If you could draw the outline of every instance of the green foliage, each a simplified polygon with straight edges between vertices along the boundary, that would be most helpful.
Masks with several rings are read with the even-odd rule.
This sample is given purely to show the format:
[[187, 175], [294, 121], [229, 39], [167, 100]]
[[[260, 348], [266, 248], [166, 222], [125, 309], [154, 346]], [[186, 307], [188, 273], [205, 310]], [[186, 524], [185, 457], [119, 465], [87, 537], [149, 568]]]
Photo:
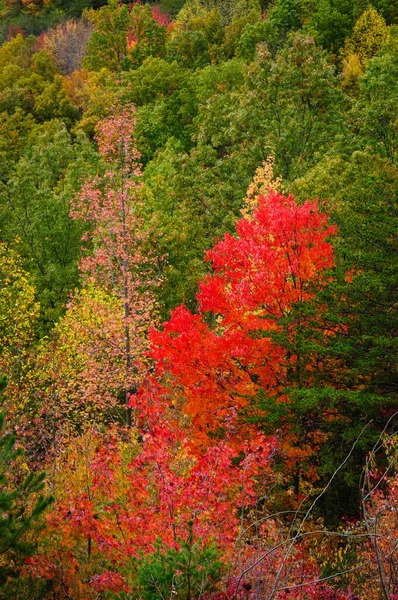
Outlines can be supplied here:
[[34, 52], [34, 39], [24, 39], [20, 34], [12, 40], [0, 48], [0, 110], [6, 112], [10, 115], [18, 111], [22, 111], [33, 116], [35, 120], [41, 122], [55, 118], [60, 118], [70, 125], [78, 118], [78, 110], [73, 106], [64, 89], [62, 77], [58, 74], [53, 58], [45, 51]]
[[146, 5], [134, 4], [129, 16], [128, 33], [130, 40], [130, 50], [128, 59], [125, 66], [131, 66], [135, 67], [141, 64], [149, 56], [161, 57], [165, 55], [166, 31], [165, 27], [157, 22], [152, 15], [150, 7]]
[[160, 0], [159, 5], [162, 11], [170, 15], [170, 16], [175, 17], [182, 8], [185, 2], [185, 0]]
[[310, 20], [311, 25], [316, 32], [317, 39], [319, 40], [323, 47], [335, 53], [344, 45], [345, 38], [351, 33], [354, 22], [354, 11], [355, 3], [351, 0], [319, 0], [316, 4], [316, 8]]
[[259, 16], [261, 13], [261, 8], [258, 0], [187, 0], [177, 16], [176, 24], [178, 28], [185, 27], [190, 20], [198, 17], [203, 18], [209, 12], [216, 8], [220, 13], [223, 25], [228, 25], [236, 18], [241, 17], [250, 12], [256, 11]]
[[26, 115], [21, 108], [17, 108], [11, 115], [6, 112], [1, 113], [0, 118], [0, 181], [6, 181], [16, 162], [23, 151], [29, 134], [34, 125], [34, 120], [32, 115]]
[[255, 11], [251, 11], [244, 15], [236, 18], [228, 25], [224, 29], [224, 42], [222, 48], [222, 54], [227, 59], [235, 56], [237, 44], [246, 26], [250, 24], [254, 25], [258, 23], [260, 19], [258, 13]]
[[384, 47], [382, 51], [368, 62], [366, 72], [359, 82], [359, 89], [358, 100], [354, 108], [354, 116], [361, 136], [366, 144], [370, 144], [372, 148], [382, 156], [386, 157], [395, 164], [397, 153], [398, 111], [398, 37], [394, 36]]
[[[38, 36], [45, 30], [54, 26], [59, 22], [60, 14], [56, 11], [50, 8], [48, 9], [36, 14], [29, 14], [17, 10], [1, 18], [0, 23], [0, 43], [4, 43], [10, 39], [17, 32], [23, 32], [30, 36]], [[0, 2], [0, 14], [2, 11]], [[19, 3], [15, 3], [17, 7]]]
[[200, 542], [195, 542], [191, 539], [182, 543], [180, 549], [164, 549], [160, 547], [155, 552], [144, 557], [139, 567], [139, 574], [140, 594], [143, 600], [156, 600], [160, 597], [166, 598], [171, 597], [181, 600], [186, 600], [199, 597], [204, 594], [212, 591], [220, 580], [223, 566], [218, 557], [217, 550], [213, 547], [201, 547]]
[[262, 21], [257, 22], [259, 23], [246, 25], [238, 42], [237, 47], [237, 54], [249, 61], [254, 59], [256, 47], [258, 43], [267, 41], [268, 27], [266, 23]]
[[187, 149], [192, 146], [190, 123], [197, 111], [197, 96], [195, 88], [196, 80], [190, 77], [190, 73], [175, 62], [171, 63], [159, 58], [150, 57], [144, 61], [143, 65], [136, 70], [129, 71], [124, 77], [123, 101], [131, 102], [137, 106], [137, 124], [135, 134], [138, 148], [142, 154], [144, 165], [153, 157], [157, 149], [164, 146], [169, 138], [173, 137], [180, 140]]
[[306, 13], [304, 0], [276, 0], [269, 9], [267, 16], [267, 31], [268, 37], [267, 41], [272, 51], [280, 50], [285, 43], [288, 34], [293, 31], [297, 31], [302, 26]]
[[165, 27], [161, 25], [153, 18], [149, 5], [134, 4], [131, 9], [125, 5], [121, 5], [115, 0], [109, 0], [108, 4], [97, 11], [93, 10], [85, 11], [85, 16], [94, 26], [94, 31], [90, 38], [84, 63], [89, 69], [98, 71], [102, 68], [106, 68], [112, 71], [132, 68], [138, 66], [149, 56], [163, 56], [165, 52], [166, 32]]
[[247, 74], [247, 82], [241, 97], [239, 110], [234, 110], [236, 131], [239, 118], [243, 144], [243, 132], [252, 145], [252, 152], [256, 145], [258, 150], [267, 148], [275, 154], [276, 172], [282, 174], [283, 179], [292, 180], [305, 170], [329, 147], [344, 128], [342, 113], [344, 98], [339, 89], [334, 70], [323, 51], [317, 47], [313, 39], [301, 32], [291, 36], [287, 45], [281, 53], [272, 61], [264, 48]]
[[120, 70], [123, 62], [127, 54], [127, 33], [129, 21], [129, 14], [127, 6], [118, 4], [117, 0], [110, 0], [107, 5], [101, 8], [97, 11], [91, 10], [86, 12], [85, 15], [88, 21], [93, 24], [95, 28], [88, 43], [85, 64], [91, 70], [99, 70], [105, 67], [111, 70]]
[[[51, 496], [43, 495], [45, 474], [31, 472], [26, 475], [21, 476], [20, 465], [23, 454], [21, 448], [16, 448], [16, 436], [12, 433], [4, 432], [4, 415], [0, 414], [0, 549], [3, 559], [0, 566], [0, 598], [9, 598], [18, 593], [20, 570], [23, 566], [25, 559], [33, 553], [36, 547], [32, 533], [38, 530], [43, 513], [53, 500]], [[0, 382], [0, 393], [3, 393], [6, 383], [4, 377]]]
[[126, 73], [124, 80], [126, 87], [124, 99], [138, 107], [145, 104], [160, 101], [170, 96], [186, 86], [188, 77], [187, 72], [176, 63], [167, 62], [163, 59], [153, 57], [149, 57], [144, 62], [142, 66], [135, 70]]
[[52, 119], [61, 119], [67, 124], [73, 123], [79, 115], [78, 111], [72, 104], [63, 87], [63, 79], [60, 75], [54, 77], [53, 82], [45, 88], [41, 94], [37, 96], [33, 110], [35, 115], [40, 122], [48, 121]]
[[[232, 225], [251, 177], [259, 158], [252, 159], [248, 169], [247, 162], [237, 152], [231, 156], [225, 151], [224, 160], [219, 160], [223, 152], [213, 149], [199, 127], [201, 122], [214, 145], [221, 146], [226, 133], [220, 127], [227, 123], [234, 105], [230, 98], [243, 82], [243, 66], [241, 60], [234, 60], [219, 66], [210, 66], [194, 75], [189, 82], [189, 87], [179, 93], [178, 98], [184, 98], [181, 108], [185, 119], [193, 123], [184, 131], [195, 131], [198, 138], [189, 144], [181, 135], [169, 138], [164, 146], [147, 166], [144, 175], [146, 181], [144, 207], [145, 220], [153, 226], [158, 235], [152, 236], [155, 254], [163, 257], [162, 266], [165, 281], [159, 292], [166, 311], [182, 301], [189, 303], [193, 301], [198, 279], [206, 270], [201, 257], [214, 238]], [[214, 114], [207, 116], [208, 110], [213, 110]], [[188, 90], [195, 90], [195, 96]], [[138, 122], [137, 134], [141, 126]], [[148, 108], [148, 120], [151, 115]], [[154, 114], [158, 114], [155, 107]]]
[[81, 226], [69, 218], [70, 200], [77, 192], [84, 176], [95, 167], [96, 156], [86, 139], [82, 135], [75, 144], [62, 122], [53, 121], [40, 127], [36, 127], [30, 135], [24, 154], [16, 165], [15, 170], [7, 185], [0, 189], [2, 233], [3, 239], [17, 248], [23, 258], [25, 267], [32, 273], [40, 302], [42, 325], [44, 331], [59, 318], [69, 292], [77, 285], [78, 277], [77, 264], [80, 253]]
[[209, 44], [203, 32], [199, 30], [200, 31], [190, 31], [175, 35], [169, 43], [167, 47], [168, 56], [170, 60], [175, 60], [185, 67], [195, 70], [195, 69], [202, 68], [210, 62]]
[[340, 372], [342, 377], [346, 376], [345, 387], [360, 386], [373, 394], [389, 397], [394, 389], [394, 368], [391, 360], [397, 350], [393, 333], [396, 327], [395, 296], [395, 283], [398, 269], [396, 239], [394, 232], [397, 215], [396, 206], [396, 192], [398, 181], [398, 170], [386, 160], [369, 152], [355, 152], [348, 162], [338, 158], [326, 160], [294, 186], [302, 195], [315, 194], [322, 198], [331, 198], [333, 214], [340, 230], [339, 243], [336, 249], [344, 271], [350, 271], [352, 280], [348, 286], [343, 282], [339, 283], [344, 287], [344, 298], [340, 297], [343, 291], [337, 287], [336, 292], [337, 312], [344, 314], [348, 330], [335, 340], [345, 345], [338, 347], [338, 352], [350, 367]]
[[[394, 333], [398, 325], [395, 307], [398, 266], [397, 259], [398, 251], [395, 230], [397, 217], [396, 194], [398, 183], [398, 170], [388, 161], [369, 152], [356, 152], [347, 160], [338, 157], [326, 159], [295, 184], [294, 188], [303, 198], [313, 194], [326, 201], [339, 228], [336, 247], [337, 270], [334, 283], [320, 301], [328, 304], [328, 317], [335, 332], [322, 352], [322, 361], [325, 366], [322, 380], [330, 386], [320, 392], [314, 388], [298, 398], [301, 406], [317, 412], [322, 405], [324, 414], [337, 411], [338, 418], [322, 423], [328, 439], [319, 457], [321, 471], [328, 477], [342, 460], [362, 427], [369, 423], [368, 428], [343, 475], [339, 476], [335, 488], [326, 496], [328, 519], [336, 519], [336, 506], [340, 506], [341, 514], [355, 513], [357, 502], [357, 484], [363, 452], [369, 450], [384, 426], [386, 413], [394, 411], [398, 405], [397, 388], [397, 373], [394, 365], [398, 350]], [[303, 402], [312, 396], [311, 405], [306, 406]], [[347, 497], [347, 484], [351, 491]]]
[[31, 343], [38, 314], [38, 305], [35, 300], [35, 291], [28, 278], [28, 274], [23, 270], [19, 256], [5, 244], [0, 244], [0, 353], [2, 369], [8, 371], [12, 366], [12, 362], [20, 362], [27, 347]]

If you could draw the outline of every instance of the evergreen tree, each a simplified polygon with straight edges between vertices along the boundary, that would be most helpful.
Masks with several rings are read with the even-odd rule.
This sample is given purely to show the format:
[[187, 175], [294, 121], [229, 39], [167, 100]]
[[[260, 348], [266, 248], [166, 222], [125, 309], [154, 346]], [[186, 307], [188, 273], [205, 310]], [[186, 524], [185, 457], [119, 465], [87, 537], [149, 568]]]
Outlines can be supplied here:
[[[2, 558], [0, 565], [0, 598], [10, 598], [16, 580], [19, 576], [20, 569], [25, 560], [35, 549], [35, 545], [30, 534], [38, 527], [38, 522], [43, 513], [52, 501], [52, 497], [43, 494], [45, 473], [37, 473], [31, 472], [25, 477], [21, 478], [18, 469], [19, 460], [23, 453], [22, 449], [17, 447], [15, 434], [10, 432], [4, 432], [4, 415], [0, 413], [0, 554]], [[5, 376], [0, 381], [0, 394], [4, 391], [6, 384]]]

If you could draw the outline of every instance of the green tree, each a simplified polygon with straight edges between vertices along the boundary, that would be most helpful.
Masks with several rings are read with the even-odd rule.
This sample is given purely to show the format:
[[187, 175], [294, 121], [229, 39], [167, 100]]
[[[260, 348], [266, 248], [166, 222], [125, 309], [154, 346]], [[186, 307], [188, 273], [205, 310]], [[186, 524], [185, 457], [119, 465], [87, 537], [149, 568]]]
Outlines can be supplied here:
[[32, 274], [41, 306], [41, 324], [44, 332], [59, 318], [70, 290], [77, 285], [78, 277], [77, 265], [80, 254], [80, 238], [82, 234], [82, 226], [69, 217], [71, 199], [78, 191], [83, 179], [95, 166], [97, 157], [88, 140], [81, 136], [75, 143], [62, 122], [52, 121], [34, 129], [29, 138], [23, 155], [15, 167], [15, 172], [7, 183], [0, 188], [2, 239], [16, 248], [23, 259], [25, 268]]
[[87, 68], [97, 71], [104, 67], [112, 71], [117, 71], [139, 66], [147, 56], [161, 56], [165, 55], [166, 28], [153, 17], [151, 9], [148, 5], [134, 4], [131, 9], [126, 5], [118, 4], [117, 0], [109, 0], [108, 4], [98, 10], [85, 11], [85, 16], [90, 23], [94, 25], [94, 29], [87, 46], [87, 51], [84, 63]]
[[251, 11], [246, 14], [235, 18], [231, 23], [224, 28], [224, 42], [221, 49], [221, 54], [225, 59], [232, 58], [236, 53], [239, 40], [244, 30], [247, 25], [255, 25], [261, 23], [259, 14], [255, 11]]
[[[358, 479], [364, 452], [369, 451], [383, 428], [388, 417], [398, 406], [398, 386], [396, 333], [398, 326], [396, 306], [398, 272], [396, 224], [397, 215], [396, 194], [398, 183], [398, 169], [386, 159], [368, 152], [357, 152], [345, 159], [341, 157], [327, 157], [292, 186], [302, 199], [315, 194], [325, 203], [339, 229], [335, 244], [336, 266], [333, 283], [321, 296], [320, 302], [328, 305], [328, 321], [331, 333], [327, 348], [321, 349], [322, 376], [310, 391], [295, 393], [297, 411], [302, 423], [310, 427], [311, 417], [322, 405], [325, 418], [320, 416], [327, 440], [319, 454], [321, 469], [326, 480], [347, 454], [349, 447], [366, 424], [370, 422], [347, 467], [344, 476], [339, 475], [331, 492], [325, 495], [323, 506], [330, 519], [335, 519], [337, 514], [355, 514], [358, 504]], [[334, 414], [338, 414], [339, 418], [327, 418]]]
[[183, 6], [185, 2], [185, 0], [160, 0], [159, 5], [162, 11], [174, 17], [176, 16]]
[[70, 125], [78, 118], [79, 114], [67, 95], [63, 85], [63, 79], [59, 74], [53, 58], [49, 53], [43, 50], [36, 51], [34, 39], [30, 38], [24, 39], [20, 34], [0, 48], [0, 110], [7, 113], [11, 116], [16, 112], [21, 111], [28, 115], [32, 115], [36, 121], [40, 122], [57, 118], [62, 118]]
[[235, 18], [243, 16], [249, 12], [256, 11], [259, 16], [261, 13], [261, 7], [258, 0], [187, 0], [177, 16], [176, 23], [177, 29], [184, 28], [187, 22], [196, 17], [205, 17], [207, 13], [216, 8], [220, 13], [223, 25], [227, 25], [232, 22]]
[[257, 44], [261, 42], [266, 42], [268, 37], [268, 28], [267, 23], [260, 21], [255, 24], [247, 24], [243, 30], [242, 34], [237, 44], [237, 54], [249, 61], [254, 59]]
[[344, 44], [346, 37], [351, 33], [355, 20], [354, 12], [356, 7], [355, 0], [318, 0], [315, 5], [313, 13], [310, 19], [310, 27], [316, 32], [316, 36], [322, 46], [332, 52], [336, 54]]
[[149, 56], [161, 57], [165, 55], [166, 35], [166, 28], [156, 20], [152, 14], [151, 8], [147, 5], [134, 4], [129, 16], [128, 36], [129, 46], [129, 56], [127, 65], [137, 67]]
[[306, 14], [306, 3], [302, 0], [276, 0], [271, 6], [267, 14], [267, 42], [272, 52], [275, 52], [283, 47], [286, 42], [287, 37], [290, 32], [297, 31], [302, 27]]
[[[0, 568], [0, 598], [5, 600], [14, 596], [21, 589], [20, 572], [27, 557], [35, 551], [35, 544], [33, 534], [40, 526], [40, 520], [47, 507], [52, 503], [53, 497], [43, 494], [45, 486], [45, 473], [37, 473], [31, 472], [26, 476], [18, 475], [19, 465], [23, 456], [22, 449], [16, 447], [16, 435], [4, 432], [4, 415], [0, 413], [0, 509], [1, 513], [0, 524], [0, 550], [2, 557]], [[0, 382], [0, 393], [4, 392], [5, 384], [4, 377]]]
[[218, 557], [218, 553], [216, 547], [209, 547], [201, 548], [190, 530], [188, 540], [182, 543], [180, 549], [168, 549], [164, 550], [159, 546], [155, 552], [146, 556], [139, 565], [139, 577], [140, 593], [143, 600], [156, 600], [160, 597], [167, 597], [172, 596], [179, 600], [185, 600], [198, 597], [212, 590], [220, 580], [223, 566]]
[[32, 343], [34, 329], [38, 314], [38, 305], [35, 298], [35, 289], [29, 281], [28, 275], [22, 267], [20, 257], [3, 242], [0, 247], [0, 357], [2, 368], [8, 375], [13, 362], [22, 363], [25, 349]]
[[186, 149], [190, 149], [193, 144], [191, 139], [192, 133], [192, 121], [197, 111], [197, 102], [196, 80], [187, 69], [175, 62], [171, 63], [159, 58], [149, 57], [138, 69], [130, 71], [125, 74], [122, 95], [123, 102], [132, 103], [137, 107], [137, 124], [135, 133], [138, 148], [142, 154], [144, 164], [152, 159], [157, 149], [164, 146], [169, 138], [173, 137], [180, 140]]
[[364, 144], [369, 145], [378, 153], [388, 158], [392, 163], [396, 163], [396, 159], [398, 144], [398, 37], [395, 33], [385, 45], [379, 54], [374, 57], [368, 62], [366, 71], [359, 82], [358, 98], [353, 110], [354, 122], [359, 135], [362, 139]]
[[39, 314], [39, 305], [36, 299], [36, 294], [29, 275], [23, 268], [21, 257], [7, 245], [1, 242], [0, 247], [0, 377], [7, 378], [7, 394], [1, 398], [9, 419], [14, 425], [25, 426], [24, 420], [21, 421], [21, 415], [24, 411], [25, 403], [24, 387], [30, 372], [29, 357], [36, 340]]
[[211, 62], [209, 43], [204, 32], [199, 29], [184, 31], [173, 36], [167, 47], [167, 53], [170, 60], [175, 60], [186, 68], [194, 69], [202, 68]]
[[25, 146], [27, 137], [35, 123], [32, 115], [26, 115], [22, 109], [18, 108], [14, 113], [10, 114], [6, 112], [1, 113], [0, 118], [0, 181], [5, 182], [9, 179], [10, 174], [23, 151]]
[[94, 25], [94, 30], [88, 43], [86, 55], [84, 63], [89, 69], [98, 71], [102, 68], [105, 67], [111, 70], [120, 70], [127, 55], [128, 45], [127, 35], [129, 20], [129, 13], [127, 5], [119, 5], [117, 0], [109, 0], [108, 4], [97, 10], [91, 9], [84, 14], [87, 20]]
[[61, 75], [56, 75], [51, 83], [45, 88], [41, 94], [36, 97], [33, 110], [34, 114], [40, 122], [49, 121], [52, 119], [62, 119], [65, 124], [71, 125], [79, 118], [79, 110], [72, 104], [63, 87], [63, 79]]
[[[272, 60], [266, 47], [259, 48], [255, 60], [247, 71], [245, 84], [240, 91], [231, 116], [228, 120], [228, 136], [235, 135], [234, 148], [238, 150], [238, 140], [245, 150], [254, 153], [257, 148], [257, 167], [265, 157], [264, 154], [274, 153], [276, 158], [276, 170], [286, 179], [292, 180], [306, 170], [338, 137], [344, 129], [342, 113], [344, 101], [334, 69], [323, 52], [315, 43], [314, 39], [303, 33], [292, 34], [284, 50]], [[208, 104], [200, 117], [202, 136], [206, 135], [207, 121], [211, 119], [212, 129], [218, 128], [220, 138], [225, 128], [216, 123], [215, 117], [211, 114], [214, 105]]]

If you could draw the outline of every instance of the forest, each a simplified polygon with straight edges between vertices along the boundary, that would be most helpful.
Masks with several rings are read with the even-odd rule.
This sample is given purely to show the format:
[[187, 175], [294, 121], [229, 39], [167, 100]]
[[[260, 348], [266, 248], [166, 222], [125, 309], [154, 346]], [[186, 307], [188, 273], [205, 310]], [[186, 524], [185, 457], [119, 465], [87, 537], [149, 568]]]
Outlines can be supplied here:
[[157, 2], [105, 0], [0, 0], [0, 600], [398, 600], [398, 393], [397, 376], [398, 288], [397, 199], [398, 179], [398, 3], [394, 0], [161, 0]]

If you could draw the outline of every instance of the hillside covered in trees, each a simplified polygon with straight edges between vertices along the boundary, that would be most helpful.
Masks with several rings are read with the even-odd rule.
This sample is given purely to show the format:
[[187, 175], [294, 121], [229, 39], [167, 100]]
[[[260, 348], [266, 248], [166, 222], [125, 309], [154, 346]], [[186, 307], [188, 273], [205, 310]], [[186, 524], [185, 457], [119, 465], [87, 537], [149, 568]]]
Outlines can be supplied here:
[[393, 0], [163, 0], [159, 4], [92, 0], [0, 0], [0, 600], [398, 600], [397, 194], [398, 186], [398, 3]]

